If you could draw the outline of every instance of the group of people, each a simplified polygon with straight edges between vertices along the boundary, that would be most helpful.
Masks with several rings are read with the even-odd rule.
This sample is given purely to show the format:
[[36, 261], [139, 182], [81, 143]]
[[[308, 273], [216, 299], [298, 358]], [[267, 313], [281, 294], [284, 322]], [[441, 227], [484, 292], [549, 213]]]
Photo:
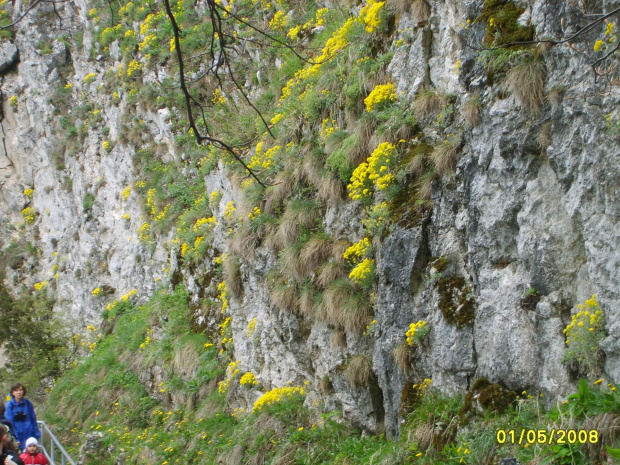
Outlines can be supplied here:
[[[40, 451], [38, 441], [40, 437], [36, 416], [32, 402], [26, 398], [26, 387], [20, 383], [11, 386], [10, 397], [6, 405], [0, 401], [0, 465], [48, 465], [48, 461], [44, 454]], [[20, 450], [24, 453], [19, 454]]]

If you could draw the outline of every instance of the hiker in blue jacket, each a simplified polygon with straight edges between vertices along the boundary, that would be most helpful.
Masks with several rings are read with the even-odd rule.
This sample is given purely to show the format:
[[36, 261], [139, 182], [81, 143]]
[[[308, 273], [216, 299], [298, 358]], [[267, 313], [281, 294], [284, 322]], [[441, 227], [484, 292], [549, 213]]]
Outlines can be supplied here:
[[33, 404], [27, 399], [25, 399], [26, 389], [23, 384], [18, 383], [11, 387], [11, 400], [7, 402], [6, 407], [5, 416], [13, 425], [13, 431], [17, 446], [21, 449], [28, 438], [33, 437], [38, 440], [40, 436]]

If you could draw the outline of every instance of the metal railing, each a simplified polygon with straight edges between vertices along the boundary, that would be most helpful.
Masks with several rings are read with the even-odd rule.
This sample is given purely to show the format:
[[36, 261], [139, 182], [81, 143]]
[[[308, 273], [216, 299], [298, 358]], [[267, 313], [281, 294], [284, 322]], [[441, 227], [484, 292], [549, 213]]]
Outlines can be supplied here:
[[[69, 455], [51, 431], [44, 421], [37, 421], [41, 436], [39, 442], [42, 451], [51, 465], [76, 465], [76, 463]], [[55, 457], [60, 454], [59, 458]]]

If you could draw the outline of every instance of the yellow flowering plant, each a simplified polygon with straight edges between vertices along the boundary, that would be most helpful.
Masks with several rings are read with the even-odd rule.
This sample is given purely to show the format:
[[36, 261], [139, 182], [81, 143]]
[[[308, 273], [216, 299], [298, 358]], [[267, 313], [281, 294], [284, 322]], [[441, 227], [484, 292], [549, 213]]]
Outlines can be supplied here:
[[369, 201], [375, 190], [384, 190], [396, 182], [396, 178], [392, 172], [393, 168], [396, 165], [397, 147], [389, 142], [385, 142], [378, 145], [367, 160], [368, 161], [362, 163], [354, 170], [347, 188], [349, 192], [349, 197], [355, 200]]
[[410, 324], [409, 330], [405, 333], [406, 341], [409, 346], [413, 346], [415, 342], [419, 342], [425, 338], [430, 332], [430, 328], [426, 321], [419, 321]]
[[599, 342], [606, 336], [603, 311], [600, 309], [595, 294], [590, 299], [586, 300], [584, 304], [579, 304], [577, 313], [572, 316], [571, 322], [564, 330], [566, 340], [567, 350], [564, 356], [564, 360], [569, 362], [576, 361], [590, 372], [596, 371], [599, 363]]
[[258, 412], [267, 406], [298, 396], [304, 396], [306, 393], [304, 386], [286, 386], [279, 388], [275, 388], [262, 395], [254, 404], [252, 409], [252, 413]]
[[364, 100], [365, 107], [367, 112], [371, 112], [376, 106], [385, 102], [392, 102], [396, 100], [397, 96], [394, 84], [390, 83], [383, 85], [377, 85]]

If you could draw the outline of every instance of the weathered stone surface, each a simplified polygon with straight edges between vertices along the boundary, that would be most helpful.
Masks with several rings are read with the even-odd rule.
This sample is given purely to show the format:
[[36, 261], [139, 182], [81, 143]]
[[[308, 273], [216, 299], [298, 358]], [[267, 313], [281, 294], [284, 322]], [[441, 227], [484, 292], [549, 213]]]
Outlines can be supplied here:
[[[385, 429], [390, 436], [398, 435], [400, 398], [405, 383], [431, 377], [435, 388], [447, 393], [465, 392], [476, 378], [484, 377], [513, 389], [541, 390], [552, 399], [573, 389], [562, 357], [565, 347], [563, 332], [578, 304], [595, 293], [605, 313], [608, 336], [600, 346], [606, 355], [605, 370], [610, 380], [620, 383], [620, 223], [620, 146], [607, 131], [605, 118], [620, 102], [595, 84], [587, 57], [560, 44], [543, 53], [547, 72], [546, 94], [561, 85], [564, 98], [544, 104], [539, 114], [529, 114], [500, 81], [491, 85], [476, 51], [463, 45], [456, 32], [478, 45], [485, 34], [483, 24], [464, 25], [480, 13], [481, 2], [431, 1], [431, 17], [425, 22], [404, 14], [395, 26], [393, 57], [388, 69], [403, 105], [411, 105], [422, 86], [431, 86], [453, 99], [452, 118], [444, 129], [432, 126], [436, 116], [429, 117], [429, 126], [419, 128], [433, 145], [452, 133], [462, 134], [456, 173], [433, 181], [432, 212], [418, 227], [396, 228], [375, 244], [377, 271], [375, 328], [370, 335], [344, 334], [311, 315], [300, 316], [276, 309], [271, 303], [266, 277], [279, 258], [267, 245], [249, 244], [241, 263], [242, 295], [230, 300], [235, 360], [239, 360], [242, 372], [252, 371], [260, 382], [260, 389], [236, 389], [232, 405], [249, 408], [266, 389], [309, 381], [307, 406], [339, 411], [345, 420], [369, 431]], [[91, 295], [94, 288], [107, 285], [114, 289], [113, 300], [136, 288], [140, 299], [146, 299], [171, 272], [182, 279], [197, 306], [205, 290], [200, 279], [212, 271], [209, 261], [181, 271], [176, 254], [169, 255], [166, 234], [150, 246], [137, 241], [142, 210], [136, 194], [123, 199], [121, 191], [134, 183], [132, 156], [147, 138], [168, 148], [162, 156], [166, 161], [187, 159], [175, 146], [170, 122], [181, 114], [167, 109], [145, 110], [128, 103], [121, 91], [118, 106], [96, 92], [106, 70], [119, 64], [90, 59], [92, 31], [85, 29], [83, 50], [68, 52], [63, 42], [54, 39], [51, 54], [41, 55], [36, 46], [45, 35], [30, 15], [17, 28], [15, 44], [4, 43], [0, 55], [0, 71], [14, 65], [17, 72], [4, 75], [1, 87], [4, 102], [18, 96], [18, 106], [4, 104], [0, 152], [0, 249], [21, 236], [22, 209], [31, 205], [38, 211], [35, 225], [24, 229], [24, 239], [36, 243], [41, 256], [24, 264], [31, 272], [8, 271], [7, 282], [20, 278], [25, 286], [50, 278], [51, 265], [58, 264], [60, 273], [54, 289], [58, 306], [85, 326], [98, 321], [106, 302]], [[90, 128], [82, 150], [64, 159], [64, 167], [56, 167], [56, 150], [67, 143], [47, 123], [59, 117], [48, 100], [63, 82], [61, 76], [92, 100], [103, 99], [102, 123]], [[578, 28], [581, 13], [572, 2], [537, 0], [528, 5], [522, 20], [531, 19], [539, 37], [559, 38]], [[334, 239], [358, 240], [365, 235], [361, 221], [364, 209], [356, 202], [330, 204], [321, 224]], [[447, 321], [440, 308], [440, 279], [460, 277], [473, 303], [473, 322], [458, 327]], [[431, 329], [424, 346], [416, 347], [410, 372], [404, 374], [394, 361], [393, 351], [403, 340], [411, 322], [425, 320]], [[204, 179], [206, 192], [222, 191], [222, 197], [213, 212], [219, 221], [229, 200], [243, 208], [241, 189], [221, 164]], [[372, 357], [375, 384], [352, 388], [343, 373], [348, 359], [361, 354]], [[122, 116], [126, 112], [145, 122], [145, 132], [129, 144], [118, 143], [109, 151], [101, 149], [104, 139], [117, 140], [123, 133]], [[89, 3], [80, 0], [66, 10], [65, 30], [84, 30]], [[480, 91], [481, 124], [471, 129], [462, 121], [462, 108], [475, 91]], [[156, 398], [164, 374], [155, 366], [144, 372], [142, 381]], [[221, 221], [214, 231], [213, 256], [229, 251], [225, 225]], [[524, 309], [520, 303], [531, 287], [542, 297], [532, 309]], [[544, 124], [551, 124], [550, 141], [541, 148], [538, 137]], [[162, 82], [166, 73], [146, 71], [147, 82]], [[95, 197], [91, 212], [84, 212], [83, 200], [88, 193]], [[433, 270], [431, 260], [445, 257], [446, 270]], [[117, 42], [112, 44], [112, 61], [120, 59]], [[92, 71], [99, 76], [88, 85], [82, 79]], [[256, 318], [256, 331], [249, 337], [245, 329]], [[35, 189], [32, 200], [22, 194], [27, 187]], [[591, 48], [588, 36], [574, 42]]]
[[1, 75], [17, 63], [19, 59], [19, 52], [17, 46], [13, 43], [6, 41], [2, 41], [0, 48], [0, 73]]

